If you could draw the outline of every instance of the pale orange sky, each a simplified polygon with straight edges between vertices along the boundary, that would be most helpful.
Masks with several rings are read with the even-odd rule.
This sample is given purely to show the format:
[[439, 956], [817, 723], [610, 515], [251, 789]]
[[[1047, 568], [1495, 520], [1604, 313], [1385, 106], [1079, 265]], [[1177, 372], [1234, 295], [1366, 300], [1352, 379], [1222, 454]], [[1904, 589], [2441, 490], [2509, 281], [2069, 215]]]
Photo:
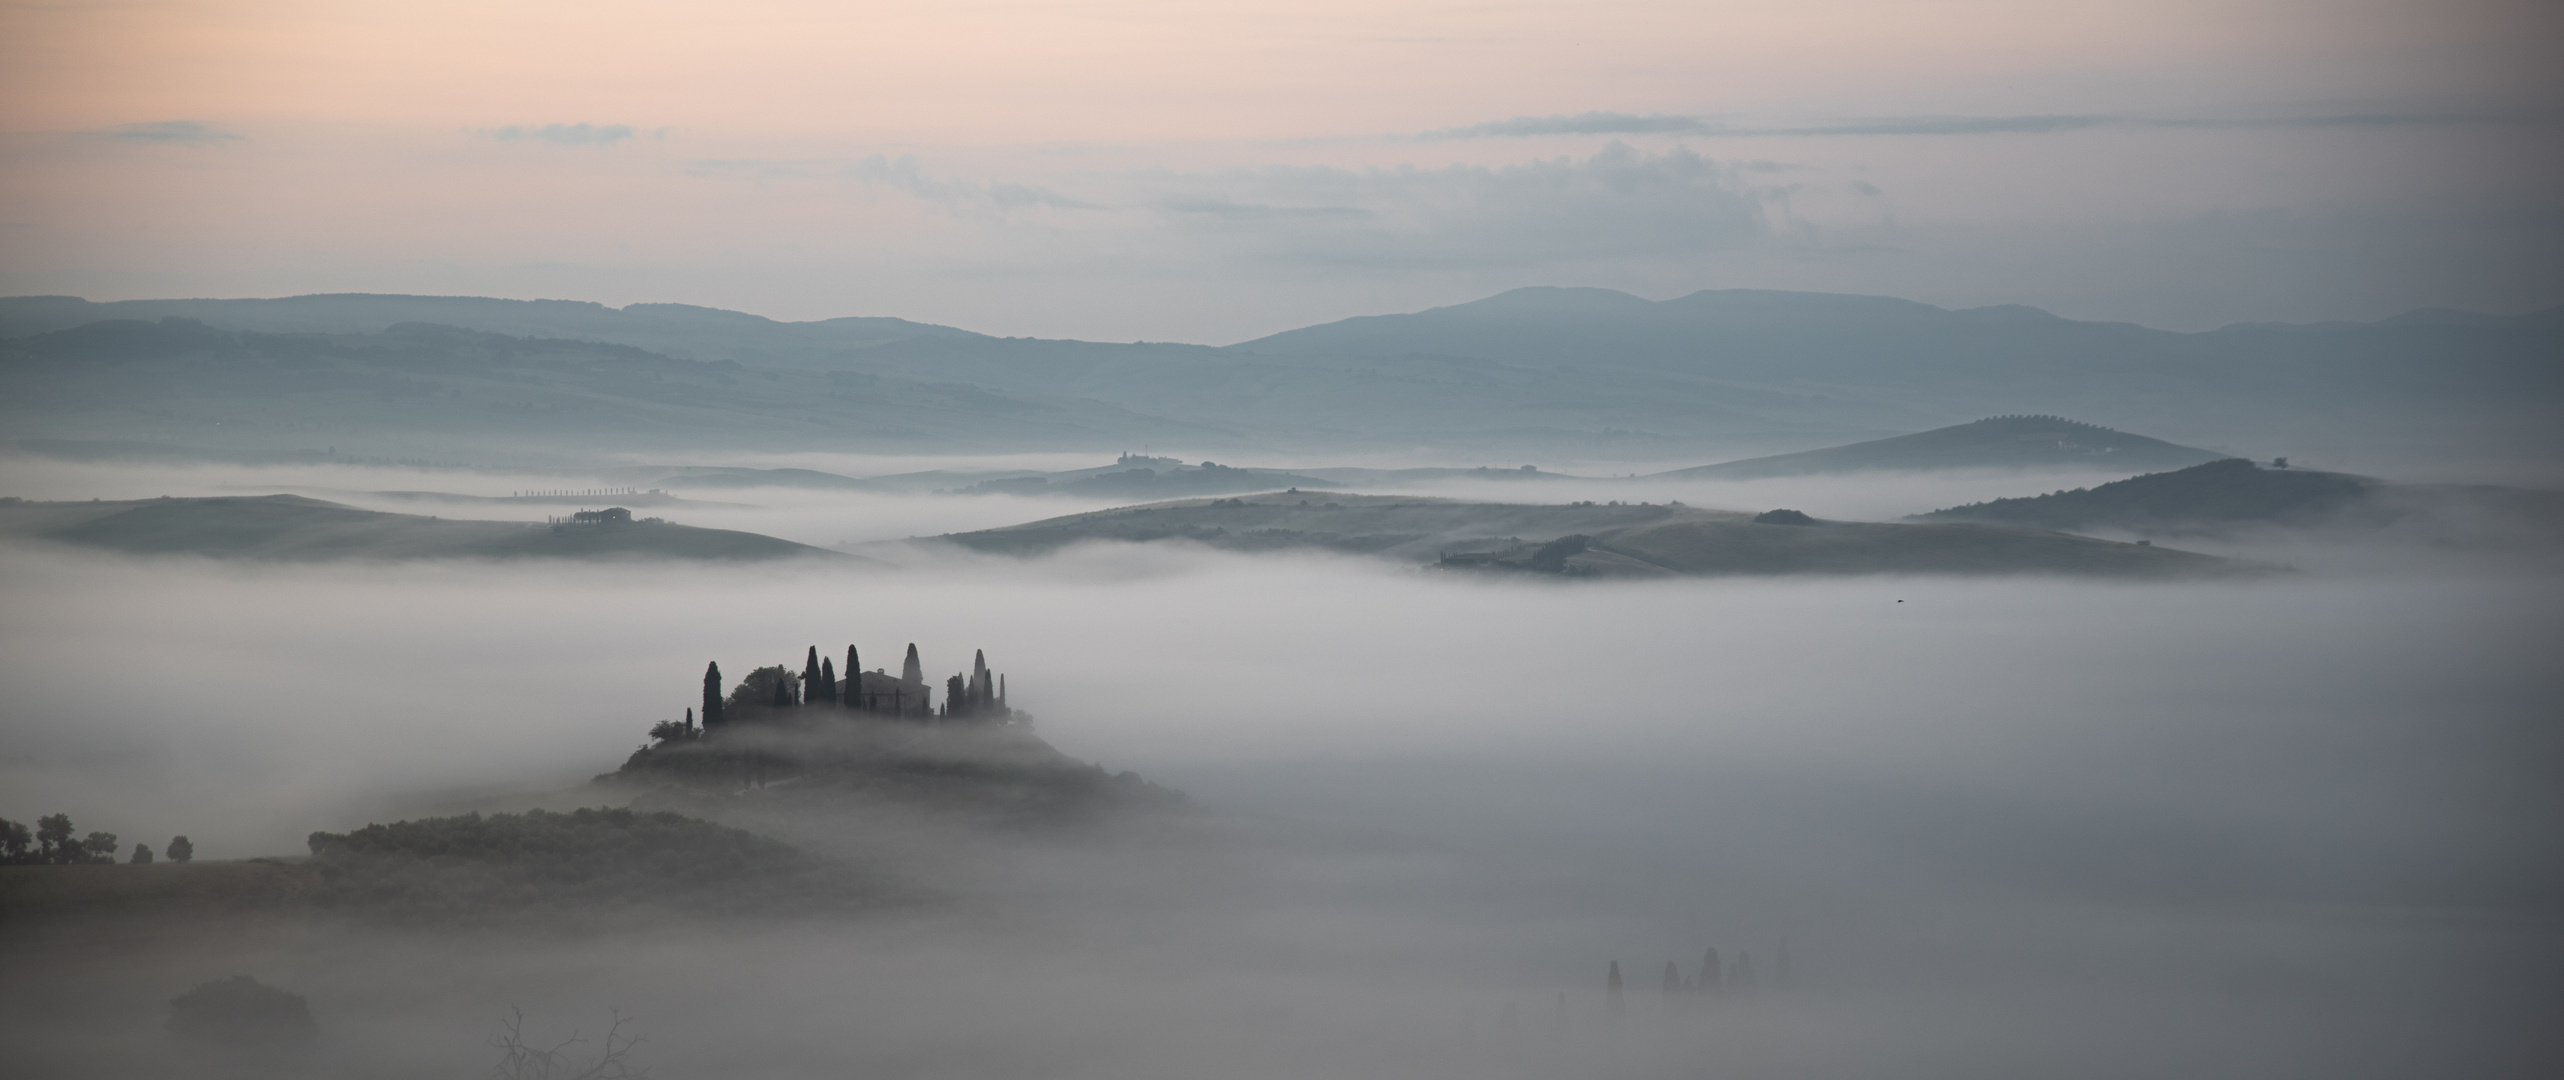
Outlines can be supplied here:
[[[1520, 284], [1605, 284], [1656, 296], [1726, 285], [1886, 292], [1944, 304], [2029, 302], [2077, 315], [2196, 327], [2243, 318], [2376, 317], [2421, 304], [2520, 309], [2564, 300], [2556, 259], [2556, 21], [2531, 4], [1918, 2], [1771, 3], [188, 3], [0, 3], [0, 292], [125, 297], [367, 290], [699, 302], [788, 317], [889, 313], [1005, 333], [1220, 341], [1340, 315], [1449, 302]], [[1545, 134], [1416, 140], [1419, 132], [1605, 113]], [[2075, 118], [2031, 131], [2018, 117]]]

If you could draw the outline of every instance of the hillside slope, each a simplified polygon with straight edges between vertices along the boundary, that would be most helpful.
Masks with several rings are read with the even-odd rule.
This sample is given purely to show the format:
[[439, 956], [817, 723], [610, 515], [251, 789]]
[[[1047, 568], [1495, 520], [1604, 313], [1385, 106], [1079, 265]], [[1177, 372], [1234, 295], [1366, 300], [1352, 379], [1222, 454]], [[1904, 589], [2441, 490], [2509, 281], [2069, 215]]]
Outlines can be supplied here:
[[2025, 497], [2000, 499], [1914, 515], [1915, 521], [1976, 521], [2060, 530], [2119, 529], [2138, 532], [2197, 531], [2252, 525], [2313, 525], [2370, 501], [2382, 484], [2370, 478], [2310, 470], [2264, 469], [2244, 459], [2221, 459], [2169, 472], [2151, 473], [2089, 488]]
[[643, 558], [740, 561], [803, 557], [842, 559], [842, 554], [757, 534], [651, 522], [614, 525], [532, 525], [509, 522], [447, 520], [425, 516], [367, 511], [295, 495], [177, 498], [130, 502], [0, 504], [0, 534], [138, 555], [180, 554], [243, 559], [291, 561], [427, 559], [431, 558], [560, 559]]
[[2205, 555], [2035, 530], [1975, 524], [1759, 523], [1746, 513], [1669, 505], [1505, 504], [1411, 497], [1268, 492], [1245, 498], [1170, 502], [1072, 515], [940, 539], [976, 551], [1022, 555], [1046, 553], [1075, 543], [1184, 541], [1234, 551], [1326, 550], [1410, 560], [1475, 554], [1443, 565], [1464, 569], [1535, 570], [1536, 545], [1581, 535], [1587, 538], [1582, 551], [1563, 559], [1568, 575], [1605, 577], [1738, 574], [2069, 574], [2158, 579], [2246, 572], [2244, 565]]
[[2215, 453], [2052, 416], [2011, 416], [1990, 418], [1946, 428], [1835, 447], [1694, 467], [1655, 474], [1658, 478], [1735, 480], [1862, 471], [2011, 467], [2087, 467], [2138, 470], [2179, 467], [2218, 458]]
[[1063, 516], [1003, 528], [943, 536], [942, 540], [977, 551], [1018, 555], [1046, 553], [1078, 542], [1183, 540], [1238, 551], [1323, 550], [1421, 560], [1448, 551], [1504, 548], [1517, 541], [1537, 543], [1573, 533], [1601, 531], [1680, 517], [1740, 518], [1744, 515], [1667, 505], [1551, 505], [1480, 503], [1438, 498], [1285, 491], [1233, 498], [1172, 501]]

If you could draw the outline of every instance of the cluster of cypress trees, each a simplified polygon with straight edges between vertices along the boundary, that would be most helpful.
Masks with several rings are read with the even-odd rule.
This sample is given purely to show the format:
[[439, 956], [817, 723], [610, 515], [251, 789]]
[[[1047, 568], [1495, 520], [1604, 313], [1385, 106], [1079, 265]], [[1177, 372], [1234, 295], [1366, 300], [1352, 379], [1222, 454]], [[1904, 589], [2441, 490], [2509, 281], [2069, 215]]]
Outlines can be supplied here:
[[[1719, 951], [1713, 947], [1704, 952], [1696, 978], [1687, 979], [1675, 961], [1667, 961], [1663, 970], [1663, 992], [1668, 1003], [1684, 997], [1730, 994], [1750, 996], [1759, 990], [1759, 982], [1750, 953], [1738, 950], [1731, 963], [1723, 963]], [[1789, 990], [1792, 979], [1791, 960], [1787, 940], [1783, 938], [1777, 947], [1772, 985], [1775, 990]], [[1615, 1011], [1621, 1007], [1623, 992], [1622, 974], [1616, 960], [1610, 963], [1606, 979], [1607, 1004]]]
[[915, 719], [1005, 719], [1011, 717], [1004, 676], [989, 669], [983, 650], [975, 653], [973, 669], [968, 675], [957, 674], [946, 681], [945, 701], [939, 710], [933, 706], [915, 643], [909, 643], [900, 679], [890, 681], [885, 671], [872, 673], [874, 685], [868, 688], [856, 646], [848, 645], [842, 679], [832, 656], [823, 656], [811, 645], [798, 676], [780, 666], [757, 669], [741, 682], [739, 691], [724, 697], [724, 679], [716, 661], [708, 664], [703, 677], [699, 728], [696, 710], [689, 709], [684, 722], [662, 721], [651, 733], [659, 742], [701, 738], [747, 716], [734, 715], [739, 707], [752, 704], [774, 709], [821, 707]]

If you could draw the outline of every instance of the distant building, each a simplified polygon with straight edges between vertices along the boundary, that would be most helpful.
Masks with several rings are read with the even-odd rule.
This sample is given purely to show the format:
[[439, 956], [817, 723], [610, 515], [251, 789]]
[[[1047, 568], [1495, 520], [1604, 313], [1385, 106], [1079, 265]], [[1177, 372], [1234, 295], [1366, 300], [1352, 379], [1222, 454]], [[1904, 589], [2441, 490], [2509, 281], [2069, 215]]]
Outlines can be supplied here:
[[617, 524], [629, 525], [634, 521], [628, 508], [614, 507], [602, 510], [583, 510], [575, 512], [572, 516], [573, 523], [598, 525]]

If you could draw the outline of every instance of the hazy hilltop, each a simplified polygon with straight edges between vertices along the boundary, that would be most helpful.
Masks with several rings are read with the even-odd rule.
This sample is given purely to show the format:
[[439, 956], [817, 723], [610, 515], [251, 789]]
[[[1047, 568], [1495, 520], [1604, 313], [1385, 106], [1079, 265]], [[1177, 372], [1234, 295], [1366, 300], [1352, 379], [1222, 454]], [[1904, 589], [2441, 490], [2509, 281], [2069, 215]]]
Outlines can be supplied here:
[[2425, 432], [2553, 453], [2560, 447], [2543, 420], [2564, 396], [2564, 307], [2517, 317], [2423, 310], [2371, 323], [2243, 324], [2203, 333], [2158, 331], [2130, 324], [2081, 322], [2015, 304], [1954, 311], [1894, 298], [1759, 290], [1709, 290], [1657, 303], [1605, 289], [1529, 288], [1419, 313], [1354, 318], [1248, 341], [1234, 348], [1314, 360], [1438, 355], [1574, 371], [1597, 385], [1623, 379], [1704, 381], [1738, 390], [1734, 401], [1774, 418], [1823, 416], [1895, 430], [1950, 422], [1962, 413], [2078, 413], [2195, 439], [2226, 431], [2280, 434], [2359, 427], [2358, 437], [2397, 443], [2428, 437]]
[[283, 561], [388, 560], [440, 558], [646, 558], [748, 561], [801, 557], [844, 559], [842, 554], [757, 534], [624, 518], [552, 525], [443, 519], [438, 517], [368, 511], [299, 496], [275, 495], [78, 503], [0, 502], [0, 534], [138, 555], [187, 555]]
[[2134, 470], [2173, 467], [2217, 459], [2222, 455], [2052, 416], [2013, 416], [1992, 418], [1935, 430], [1842, 446], [1687, 468], [1654, 475], [1659, 478], [1736, 480], [1862, 471], [2083, 466]]
[[1531, 288], [1428, 311], [1347, 319], [1227, 346], [1002, 338], [888, 317], [791, 323], [700, 307], [361, 295], [94, 303], [59, 296], [0, 299], [0, 408], [17, 437], [278, 452], [358, 442], [366, 455], [435, 455], [460, 442], [580, 455], [694, 444], [742, 449], [1123, 450], [1142, 444], [1238, 449], [1566, 452], [1630, 459], [1793, 450], [1996, 414], [2066, 413], [2214, 445], [2249, 436], [2254, 453], [2284, 454], [2309, 437], [2441, 455], [2564, 456], [2564, 437], [2547, 421], [2564, 397], [2564, 313], [2506, 317], [2423, 311], [2367, 324], [2244, 325], [2198, 334], [2071, 320], [2021, 306], [1952, 310], [1880, 297], [1724, 289], [1655, 303], [1612, 290]]

